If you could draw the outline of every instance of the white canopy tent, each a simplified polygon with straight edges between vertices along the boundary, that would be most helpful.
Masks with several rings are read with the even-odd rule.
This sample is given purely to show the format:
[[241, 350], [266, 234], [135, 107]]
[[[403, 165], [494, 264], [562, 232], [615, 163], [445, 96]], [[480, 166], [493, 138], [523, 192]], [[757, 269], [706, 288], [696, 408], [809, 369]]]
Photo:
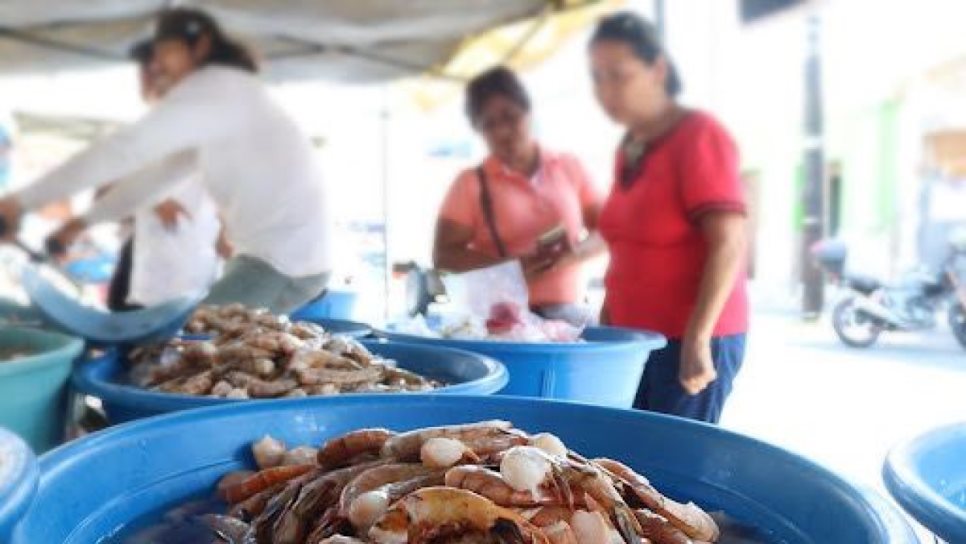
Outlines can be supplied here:
[[461, 78], [446, 72], [446, 64], [467, 39], [504, 24], [524, 20], [596, 3], [592, 0], [360, 0], [276, 1], [254, 0], [194, 0], [178, 2], [167, 0], [9, 0], [0, 3], [0, 73], [10, 74], [95, 67], [124, 61], [130, 44], [151, 34], [153, 18], [159, 10], [173, 6], [196, 7], [210, 12], [232, 34], [255, 47], [264, 59], [268, 78], [275, 80], [318, 78], [353, 82], [382, 80], [425, 72], [444, 78]]

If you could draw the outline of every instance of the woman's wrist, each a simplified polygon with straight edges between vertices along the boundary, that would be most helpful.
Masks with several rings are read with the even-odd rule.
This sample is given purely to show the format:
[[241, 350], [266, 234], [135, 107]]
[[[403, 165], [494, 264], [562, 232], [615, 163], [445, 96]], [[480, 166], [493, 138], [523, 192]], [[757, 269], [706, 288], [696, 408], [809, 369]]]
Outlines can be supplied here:
[[710, 342], [713, 335], [713, 327], [703, 324], [699, 321], [694, 321], [685, 329], [684, 338], [685, 342], [699, 343], [704, 342]]

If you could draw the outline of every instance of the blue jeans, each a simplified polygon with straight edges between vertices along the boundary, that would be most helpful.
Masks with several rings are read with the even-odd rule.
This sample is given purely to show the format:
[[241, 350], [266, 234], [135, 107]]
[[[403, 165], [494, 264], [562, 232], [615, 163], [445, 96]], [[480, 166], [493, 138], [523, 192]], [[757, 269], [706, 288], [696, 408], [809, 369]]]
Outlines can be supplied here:
[[681, 354], [681, 342], [677, 340], [670, 340], [664, 349], [651, 353], [641, 380], [634, 403], [634, 408], [668, 414], [711, 423], [718, 423], [726, 400], [732, 389], [732, 383], [742, 364], [745, 352], [746, 334], [712, 338], [711, 345], [712, 355], [718, 378], [698, 395], [689, 395], [683, 388], [678, 379]]

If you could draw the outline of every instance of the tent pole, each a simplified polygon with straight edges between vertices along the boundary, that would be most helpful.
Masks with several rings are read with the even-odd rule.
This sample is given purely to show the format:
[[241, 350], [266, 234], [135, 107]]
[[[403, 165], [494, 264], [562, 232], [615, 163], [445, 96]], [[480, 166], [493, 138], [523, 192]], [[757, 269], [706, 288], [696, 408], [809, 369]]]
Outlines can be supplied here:
[[390, 259], [389, 234], [390, 215], [389, 152], [389, 126], [390, 120], [389, 97], [389, 85], [382, 85], [382, 103], [380, 111], [380, 140], [381, 162], [381, 176], [383, 203], [383, 227], [382, 231], [384, 252], [383, 265], [384, 292], [383, 301], [383, 310], [384, 318], [388, 320], [390, 316], [390, 309], [389, 305], [391, 286], [391, 273], [392, 267]]
[[666, 34], [666, 17], [665, 0], [653, 0], [654, 23], [658, 34], [658, 36], [663, 44], [667, 45]]

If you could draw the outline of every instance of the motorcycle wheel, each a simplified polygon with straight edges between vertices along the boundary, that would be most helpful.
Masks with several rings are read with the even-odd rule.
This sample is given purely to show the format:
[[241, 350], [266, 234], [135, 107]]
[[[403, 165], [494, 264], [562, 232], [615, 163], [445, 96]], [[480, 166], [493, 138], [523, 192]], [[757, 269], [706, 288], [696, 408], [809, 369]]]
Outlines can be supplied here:
[[950, 307], [948, 316], [949, 324], [954, 336], [964, 349], [966, 349], [966, 309], [960, 304], [954, 304]]
[[856, 305], [855, 297], [848, 297], [835, 306], [832, 316], [834, 330], [841, 341], [848, 346], [858, 348], [866, 348], [872, 346], [877, 340], [882, 331], [881, 327], [870, 317], [859, 311]]

